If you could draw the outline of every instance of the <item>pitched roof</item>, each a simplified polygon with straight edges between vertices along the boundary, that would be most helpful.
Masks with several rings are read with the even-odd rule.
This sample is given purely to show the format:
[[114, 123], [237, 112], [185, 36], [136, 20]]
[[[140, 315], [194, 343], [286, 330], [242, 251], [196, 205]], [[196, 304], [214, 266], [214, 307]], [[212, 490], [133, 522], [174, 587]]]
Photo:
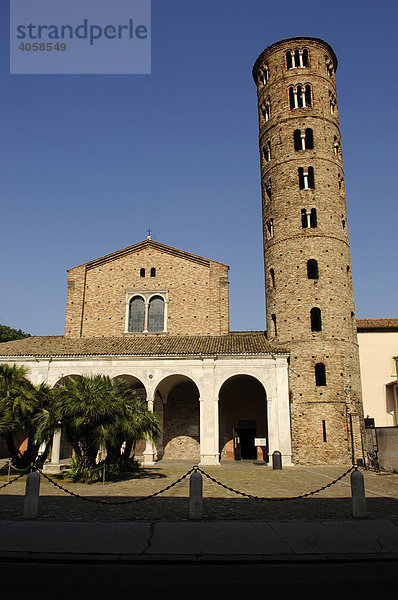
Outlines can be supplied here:
[[356, 319], [357, 327], [358, 332], [383, 331], [398, 331], [398, 318], [362, 318], [360, 319]]
[[189, 260], [209, 267], [211, 262], [216, 262], [194, 254], [168, 246], [150, 239], [146, 239], [146, 240], [98, 258], [97, 258], [78, 266], [86, 266], [86, 269], [91, 269], [108, 262], [115, 260], [119, 258], [139, 251], [146, 248], [152, 248], [168, 254]]
[[0, 343], [0, 357], [33, 357], [110, 356], [185, 356], [246, 355], [287, 353], [287, 350], [269, 343], [264, 332], [231, 332], [224, 335], [172, 336], [161, 334], [153, 334], [118, 337], [103, 337], [77, 338], [58, 336], [31, 337], [21, 340]]

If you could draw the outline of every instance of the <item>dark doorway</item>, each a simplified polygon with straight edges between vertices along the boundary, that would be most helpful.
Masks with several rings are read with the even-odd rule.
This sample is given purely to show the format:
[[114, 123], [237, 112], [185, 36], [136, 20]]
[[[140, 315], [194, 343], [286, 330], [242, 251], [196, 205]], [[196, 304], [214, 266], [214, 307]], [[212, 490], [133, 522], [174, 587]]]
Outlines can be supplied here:
[[257, 450], [254, 444], [254, 442], [256, 435], [256, 421], [239, 421], [239, 425], [238, 434], [240, 439], [241, 453], [241, 457], [243, 460], [256, 459], [257, 457]]
[[252, 376], [244, 375], [238, 375], [232, 377], [225, 382], [221, 388], [219, 398], [219, 419], [220, 453], [221, 460], [267, 460], [266, 449], [266, 441], [264, 447], [255, 447], [255, 437], [268, 439], [266, 392], [261, 383]]

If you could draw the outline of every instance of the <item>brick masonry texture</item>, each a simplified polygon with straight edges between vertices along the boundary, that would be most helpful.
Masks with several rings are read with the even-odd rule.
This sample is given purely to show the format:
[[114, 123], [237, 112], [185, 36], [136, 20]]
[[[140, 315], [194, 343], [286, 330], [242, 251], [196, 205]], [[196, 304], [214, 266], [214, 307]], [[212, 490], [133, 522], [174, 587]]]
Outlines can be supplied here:
[[[342, 158], [335, 79], [336, 57], [328, 44], [315, 38], [294, 38], [274, 43], [259, 56], [253, 70], [258, 92], [259, 138], [262, 192], [267, 321], [267, 329], [270, 341], [277, 342], [290, 349], [290, 377], [293, 449], [295, 463], [322, 462], [346, 463], [351, 460], [353, 438], [356, 455], [361, 457], [360, 440], [362, 409], [358, 351]], [[289, 87], [311, 86], [311, 106], [290, 109]], [[288, 69], [285, 52], [308, 49], [308, 66]], [[309, 128], [313, 131], [313, 149], [295, 150], [294, 131], [298, 129], [303, 132]], [[298, 170], [302, 168], [306, 171], [310, 166], [314, 171], [314, 189], [300, 189]], [[317, 214], [317, 227], [302, 228], [301, 211], [314, 209]], [[312, 331], [310, 312], [315, 306], [321, 310], [322, 331]], [[326, 385], [315, 385], [315, 367], [316, 363], [324, 363], [326, 371]], [[307, 262], [310, 258], [318, 262], [318, 279], [307, 278]], [[269, 78], [265, 84], [258, 79], [258, 70], [268, 66]], [[265, 120], [261, 108], [266, 101], [270, 107], [270, 118]], [[270, 143], [271, 159], [267, 161], [263, 150]], [[273, 236], [268, 229], [266, 223], [273, 219]], [[333, 114], [330, 105], [331, 97], [335, 103]]]
[[[68, 275], [68, 295], [65, 328], [65, 336], [77, 337], [122, 336], [126, 331], [126, 306], [132, 292], [159, 292], [167, 295], [168, 300], [167, 323], [167, 332], [172, 335], [214, 335], [228, 333], [229, 326], [228, 266], [177, 250], [151, 240], [147, 241], [69, 270]], [[156, 268], [156, 277], [150, 277], [151, 268]], [[141, 268], [145, 268], [145, 277], [140, 276]]]

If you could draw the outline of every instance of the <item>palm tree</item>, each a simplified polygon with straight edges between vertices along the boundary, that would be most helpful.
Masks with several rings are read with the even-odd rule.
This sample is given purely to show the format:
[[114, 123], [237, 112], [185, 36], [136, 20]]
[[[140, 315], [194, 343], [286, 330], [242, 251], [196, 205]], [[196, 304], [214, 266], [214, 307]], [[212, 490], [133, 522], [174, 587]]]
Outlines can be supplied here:
[[145, 402], [135, 397], [125, 382], [114, 380], [102, 375], [94, 375], [75, 379], [70, 378], [66, 380], [56, 388], [56, 406], [55, 410], [56, 418], [62, 423], [62, 427], [71, 444], [80, 467], [91, 472], [96, 468], [96, 458], [99, 449], [104, 448], [108, 454], [107, 463], [122, 456], [121, 446], [126, 442], [125, 449], [129, 455], [137, 436], [155, 438], [160, 431], [155, 417], [148, 410]]
[[43, 462], [50, 448], [54, 424], [52, 408], [52, 393], [50, 389], [45, 383], [35, 386], [28, 380], [26, 367], [21, 366], [0, 364], [0, 433], [4, 436], [14, 467], [22, 469], [28, 467], [36, 461], [41, 443], [45, 442], [45, 450], [41, 457]]
[[116, 418], [119, 407], [112, 399], [112, 388], [109, 378], [101, 375], [88, 376], [75, 379], [69, 378], [56, 388], [56, 414], [71, 444], [79, 464], [84, 470], [93, 471], [96, 466], [96, 457], [104, 437], [107, 427], [113, 423]]
[[146, 400], [138, 395], [136, 391], [132, 390], [128, 383], [122, 380], [114, 379], [112, 382], [116, 395], [122, 399], [124, 405], [123, 410], [113, 427], [108, 429], [107, 448], [107, 463], [111, 464], [114, 461], [122, 461], [123, 469], [127, 469], [132, 451], [134, 452], [136, 444], [138, 440], [148, 439], [153, 442], [160, 436], [160, 429], [158, 420], [154, 414], [148, 410]]

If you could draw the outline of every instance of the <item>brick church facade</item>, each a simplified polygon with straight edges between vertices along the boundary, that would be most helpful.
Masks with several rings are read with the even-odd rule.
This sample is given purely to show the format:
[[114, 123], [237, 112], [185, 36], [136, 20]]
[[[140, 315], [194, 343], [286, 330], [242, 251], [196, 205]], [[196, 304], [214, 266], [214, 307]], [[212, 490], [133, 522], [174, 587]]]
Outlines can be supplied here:
[[147, 399], [148, 406], [159, 418], [163, 434], [154, 448], [149, 442], [142, 451], [145, 465], [161, 458], [199, 460], [203, 465], [218, 464], [221, 459], [266, 459], [276, 450], [281, 451], [284, 465], [318, 463], [346, 464], [362, 455], [361, 436], [363, 417], [357, 340], [335, 81], [336, 57], [328, 44], [315, 38], [295, 38], [275, 43], [258, 56], [253, 71], [258, 93], [267, 319], [267, 332], [229, 332], [228, 266], [155, 241], [151, 238], [69, 270], [65, 336], [37, 337], [1, 344], [2, 361], [27, 365], [33, 382], [47, 381], [52, 386], [66, 377], [99, 373], [122, 378]]

